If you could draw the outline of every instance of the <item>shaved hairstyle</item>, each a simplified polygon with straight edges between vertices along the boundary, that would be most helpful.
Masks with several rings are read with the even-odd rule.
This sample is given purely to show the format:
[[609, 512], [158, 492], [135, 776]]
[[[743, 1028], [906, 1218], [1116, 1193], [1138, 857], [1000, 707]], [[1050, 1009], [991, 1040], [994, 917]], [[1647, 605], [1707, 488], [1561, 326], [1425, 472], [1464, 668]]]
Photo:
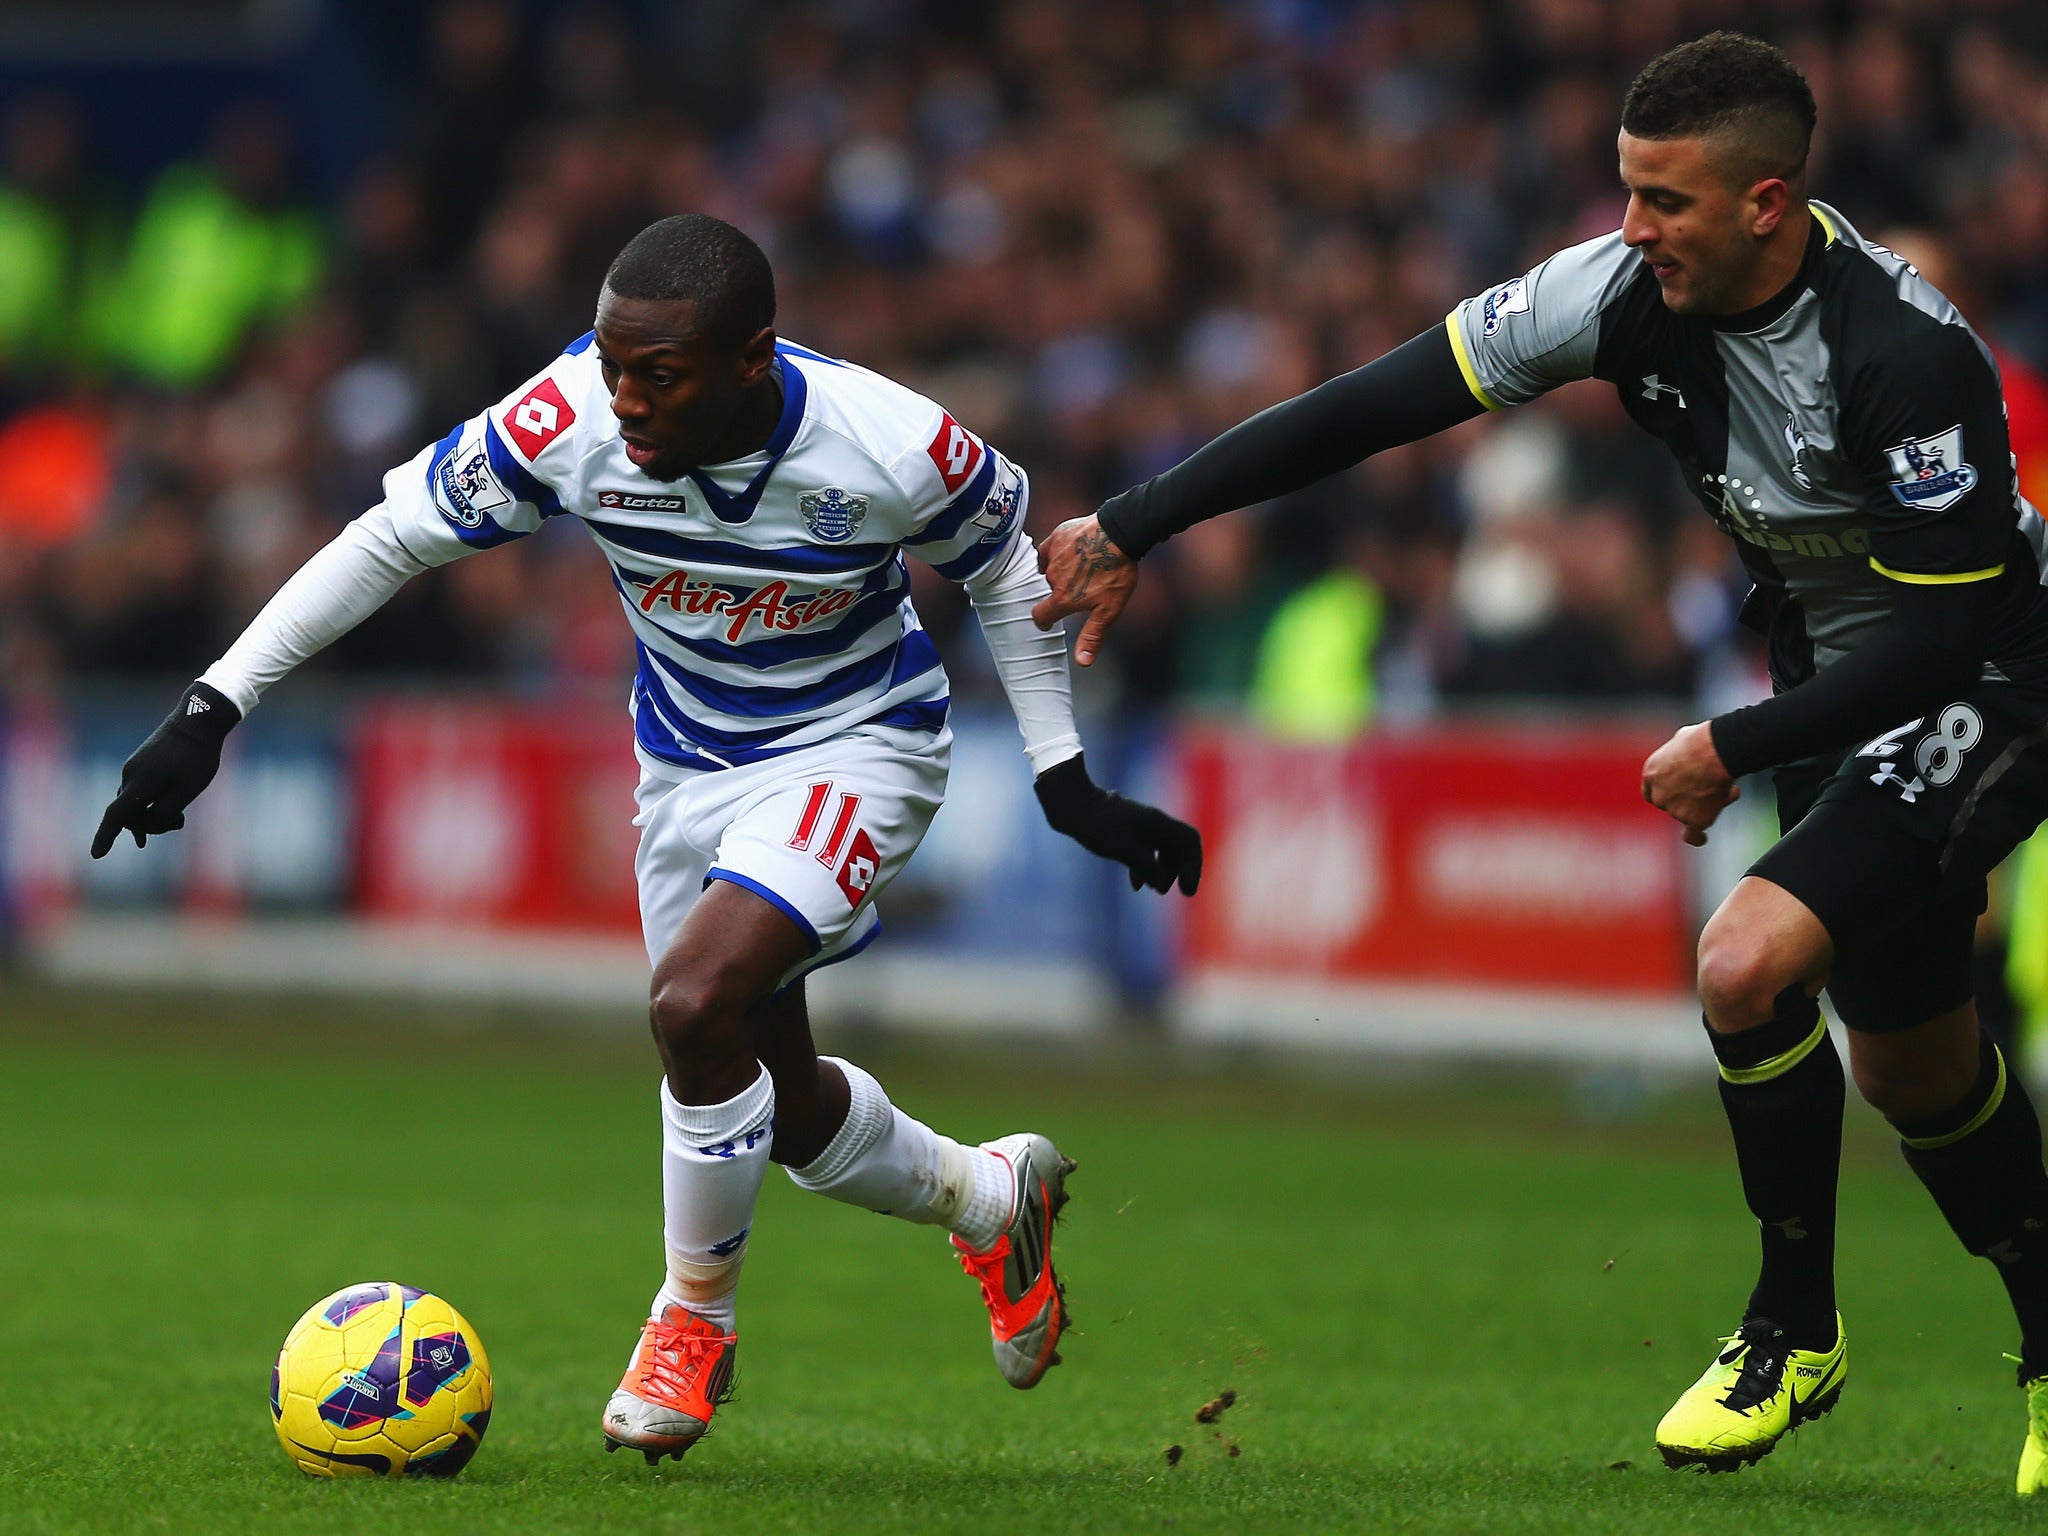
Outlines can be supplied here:
[[769, 260], [757, 244], [740, 229], [711, 215], [693, 213], [669, 216], [646, 227], [623, 247], [607, 271], [603, 286], [619, 298], [691, 303], [697, 328], [718, 345], [736, 349], [774, 323], [776, 311], [775, 287]]
[[1817, 111], [1810, 86], [1796, 66], [1778, 48], [1740, 33], [1722, 29], [1671, 49], [1650, 62], [1630, 85], [1623, 106], [1620, 128], [1631, 136], [1648, 140], [1706, 137], [1724, 149], [1731, 177], [1745, 185], [1767, 178], [1781, 178], [1800, 194]]

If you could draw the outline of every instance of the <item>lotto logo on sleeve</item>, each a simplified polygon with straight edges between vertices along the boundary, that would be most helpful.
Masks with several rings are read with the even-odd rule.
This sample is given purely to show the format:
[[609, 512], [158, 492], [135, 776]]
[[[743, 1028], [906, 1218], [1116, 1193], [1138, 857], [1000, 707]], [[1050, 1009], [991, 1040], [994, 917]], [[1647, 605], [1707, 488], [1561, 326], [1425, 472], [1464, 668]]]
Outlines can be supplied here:
[[947, 414], [943, 413], [936, 435], [928, 447], [928, 454], [938, 471], [949, 496], [957, 493], [979, 468], [984, 449], [979, 440]]
[[504, 419], [506, 430], [528, 460], [536, 459], [545, 448], [575, 421], [576, 415], [552, 378], [544, 378], [511, 408]]

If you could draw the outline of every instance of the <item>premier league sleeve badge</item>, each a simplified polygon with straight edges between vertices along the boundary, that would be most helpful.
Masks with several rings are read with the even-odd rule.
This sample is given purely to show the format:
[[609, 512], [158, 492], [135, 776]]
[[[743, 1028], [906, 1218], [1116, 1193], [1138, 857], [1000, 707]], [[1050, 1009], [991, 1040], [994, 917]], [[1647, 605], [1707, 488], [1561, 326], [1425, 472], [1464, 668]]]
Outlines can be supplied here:
[[1885, 452], [1892, 475], [1891, 493], [1903, 506], [1919, 510], [1940, 512], [1960, 501], [1976, 484], [1979, 476], [1974, 466], [1964, 461], [1961, 424], [1921, 438], [1909, 438]]
[[481, 442], [471, 440], [441, 459], [438, 469], [443, 508], [446, 515], [463, 528], [474, 529], [481, 527], [487, 514], [511, 504], [513, 499], [492, 468], [487, 450]]

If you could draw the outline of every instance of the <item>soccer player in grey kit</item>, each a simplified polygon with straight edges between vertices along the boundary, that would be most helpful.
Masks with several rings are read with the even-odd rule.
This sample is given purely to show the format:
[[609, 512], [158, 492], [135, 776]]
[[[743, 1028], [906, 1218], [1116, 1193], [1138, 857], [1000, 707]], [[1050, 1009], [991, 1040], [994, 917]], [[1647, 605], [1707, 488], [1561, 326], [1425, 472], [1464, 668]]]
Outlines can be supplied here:
[[1374, 453], [1589, 377], [1612, 382], [1630, 416], [1670, 448], [1699, 502], [1734, 541], [1753, 584], [1743, 618], [1768, 638], [1774, 698], [1680, 730], [1645, 762], [1642, 793], [1700, 844], [1746, 773], [1772, 770], [1783, 834], [1710, 918], [1700, 941], [1697, 979], [1745, 1194], [1761, 1230], [1762, 1270], [1736, 1330], [1656, 1429], [1666, 1463], [1725, 1471], [1759, 1460], [1792, 1428], [1833, 1408], [1846, 1378], [1846, 1343], [1834, 1298], [1833, 1252], [1844, 1077], [1816, 1001], [1825, 986], [1845, 1026], [1856, 1086], [1899, 1132], [1905, 1157], [1968, 1250], [1993, 1261], [2016, 1311], [2029, 1420], [2017, 1488], [2031, 1495], [2048, 1479], [2048, 1190], [2036, 1112], [1975, 1015], [1969, 960], [1987, 875], [2048, 813], [2048, 616], [2041, 519], [2017, 494], [1996, 364], [1952, 304], [1900, 258], [1806, 195], [1805, 167], [1816, 111], [1806, 80], [1780, 52], [1752, 38], [1720, 31], [1669, 51], [1642, 70], [1623, 103], [1618, 160], [1629, 200], [1622, 226], [1459, 305], [1445, 321], [1382, 358], [1238, 425], [1174, 468], [1059, 528], [1041, 553], [1054, 593], [1036, 611], [1041, 624], [1088, 611], [1075, 656], [1086, 665], [1134, 587], [1143, 553], [1193, 522], [1288, 493]]

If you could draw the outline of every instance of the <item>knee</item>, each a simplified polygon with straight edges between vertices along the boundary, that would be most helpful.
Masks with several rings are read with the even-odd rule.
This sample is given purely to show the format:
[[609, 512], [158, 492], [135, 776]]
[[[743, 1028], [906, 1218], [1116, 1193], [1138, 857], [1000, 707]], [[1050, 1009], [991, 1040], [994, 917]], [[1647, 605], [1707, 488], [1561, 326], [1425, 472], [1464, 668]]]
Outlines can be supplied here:
[[1851, 1035], [1851, 1074], [1861, 1096], [1894, 1124], [1906, 1124], [1942, 1115], [1960, 1105], [1978, 1089], [1987, 1096], [2000, 1063], [1989, 1041], [1979, 1031], [1973, 1014], [1950, 1016], [1918, 1030], [1898, 1033]]
[[1700, 999], [1710, 1027], [1721, 1033], [1736, 1032], [1763, 1024], [1775, 1016], [1777, 994], [1799, 979], [1784, 973], [1765, 946], [1710, 924], [1701, 939], [1698, 956], [1698, 986]]
[[1878, 1112], [1894, 1122], [1915, 1120], [1948, 1108], [1946, 1098], [1938, 1084], [1930, 1093], [1930, 1085], [1924, 1078], [1893, 1063], [1874, 1060], [1863, 1054], [1852, 1052], [1851, 1071], [1858, 1093]]
[[745, 1046], [745, 1018], [751, 1001], [727, 974], [694, 970], [656, 976], [650, 995], [650, 1025], [659, 1043], [672, 1058], [699, 1058], [722, 1055]]

